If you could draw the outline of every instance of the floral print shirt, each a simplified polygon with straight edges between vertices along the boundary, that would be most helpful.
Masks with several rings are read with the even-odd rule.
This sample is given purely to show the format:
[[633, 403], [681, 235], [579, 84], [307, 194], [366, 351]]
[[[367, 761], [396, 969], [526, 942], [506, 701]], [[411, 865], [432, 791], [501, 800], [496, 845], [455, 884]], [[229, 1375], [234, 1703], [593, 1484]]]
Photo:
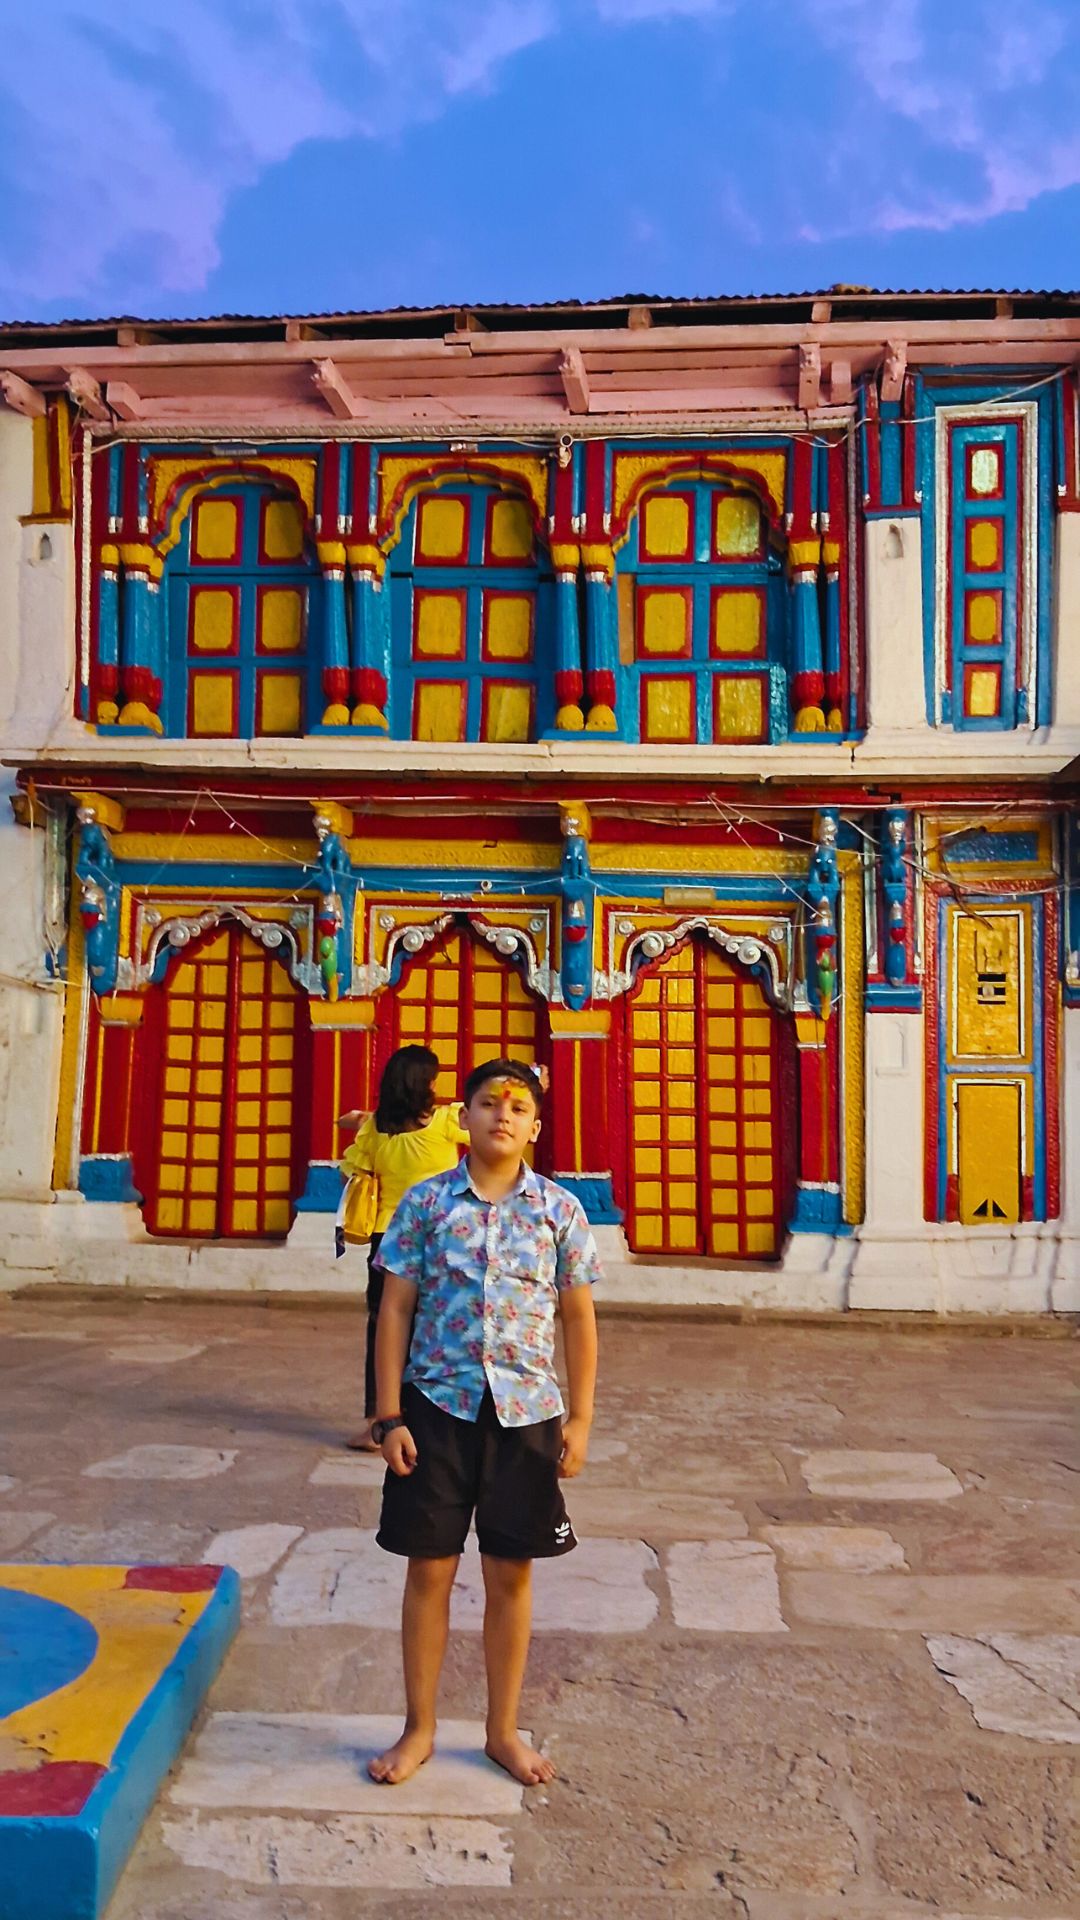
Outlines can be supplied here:
[[466, 1159], [449, 1171], [419, 1183], [401, 1201], [379, 1248], [379, 1266], [418, 1287], [417, 1310], [405, 1377], [445, 1412], [469, 1421], [477, 1420], [486, 1386], [490, 1386], [499, 1422], [505, 1427], [527, 1426], [562, 1414], [564, 1409], [554, 1365], [554, 1335], [559, 1292], [600, 1278], [598, 1252], [579, 1201], [566, 1190], [524, 1165], [517, 1186], [497, 1204], [477, 1193]]

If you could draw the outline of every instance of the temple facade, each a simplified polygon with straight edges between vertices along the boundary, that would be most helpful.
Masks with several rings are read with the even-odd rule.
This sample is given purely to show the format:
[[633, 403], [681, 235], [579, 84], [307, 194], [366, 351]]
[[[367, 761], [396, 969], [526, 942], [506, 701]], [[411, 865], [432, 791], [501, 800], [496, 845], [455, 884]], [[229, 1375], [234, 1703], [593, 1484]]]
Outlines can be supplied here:
[[406, 1040], [435, 1048], [447, 1101], [476, 1061], [502, 1053], [547, 1064], [552, 1082], [536, 1164], [576, 1192], [597, 1228], [612, 1300], [799, 1309], [1039, 1312], [1080, 1310], [1080, 663], [1068, 635], [1080, 628], [1079, 299], [1035, 295], [883, 296], [849, 289], [803, 298], [0, 328], [0, 741], [12, 806], [2, 834], [0, 1219], [9, 1287], [52, 1279], [115, 1285], [358, 1290], [360, 1262], [332, 1258], [343, 1108], [372, 1105], [382, 1063]]

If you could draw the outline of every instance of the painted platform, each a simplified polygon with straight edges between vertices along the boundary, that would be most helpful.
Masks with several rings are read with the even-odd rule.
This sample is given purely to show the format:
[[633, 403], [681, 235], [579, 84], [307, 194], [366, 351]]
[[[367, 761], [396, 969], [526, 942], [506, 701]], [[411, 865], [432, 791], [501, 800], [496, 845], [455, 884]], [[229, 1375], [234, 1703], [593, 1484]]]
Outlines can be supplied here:
[[4, 1920], [94, 1920], [102, 1913], [165, 1775], [178, 1752], [240, 1621], [240, 1582], [232, 1569], [212, 1566], [0, 1566], [0, 1913]]

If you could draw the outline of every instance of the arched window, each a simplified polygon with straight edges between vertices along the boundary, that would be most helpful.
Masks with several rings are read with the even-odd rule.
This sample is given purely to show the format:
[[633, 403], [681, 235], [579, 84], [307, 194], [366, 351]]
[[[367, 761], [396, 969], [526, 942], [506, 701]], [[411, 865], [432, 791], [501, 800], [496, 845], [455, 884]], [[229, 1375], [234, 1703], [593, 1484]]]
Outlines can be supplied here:
[[390, 560], [393, 730], [400, 737], [437, 741], [517, 742], [535, 739], [554, 723], [552, 636], [554, 582], [547, 553], [537, 542], [526, 502], [495, 487], [465, 484], [452, 490], [423, 493], [413, 502]]
[[753, 495], [706, 483], [688, 483], [646, 494], [618, 560], [617, 584], [620, 658], [627, 673], [626, 736], [650, 743], [698, 743], [767, 740], [775, 736], [774, 711], [786, 716], [786, 590], [780, 556], [770, 549], [765, 520]]
[[165, 732], [173, 736], [253, 738], [261, 736], [298, 736], [306, 731], [316, 695], [315, 631], [319, 573], [305, 537], [302, 510], [293, 498], [257, 484], [242, 482], [199, 494], [185, 520], [179, 541], [166, 563], [163, 585], [167, 639], [164, 703]]

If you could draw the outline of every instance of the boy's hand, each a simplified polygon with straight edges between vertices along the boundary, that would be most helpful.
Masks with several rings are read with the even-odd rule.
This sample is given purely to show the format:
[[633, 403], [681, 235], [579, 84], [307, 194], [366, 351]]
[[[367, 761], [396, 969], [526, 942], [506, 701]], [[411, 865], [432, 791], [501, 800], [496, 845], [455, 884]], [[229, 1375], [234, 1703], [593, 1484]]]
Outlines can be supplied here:
[[588, 1446], [589, 1424], [580, 1418], [570, 1417], [563, 1422], [562, 1433], [563, 1443], [559, 1466], [559, 1478], [573, 1478], [579, 1474], [586, 1462]]
[[399, 1426], [386, 1436], [381, 1449], [383, 1457], [390, 1469], [397, 1475], [403, 1477], [411, 1473], [417, 1465], [418, 1452], [413, 1438], [407, 1426]]

